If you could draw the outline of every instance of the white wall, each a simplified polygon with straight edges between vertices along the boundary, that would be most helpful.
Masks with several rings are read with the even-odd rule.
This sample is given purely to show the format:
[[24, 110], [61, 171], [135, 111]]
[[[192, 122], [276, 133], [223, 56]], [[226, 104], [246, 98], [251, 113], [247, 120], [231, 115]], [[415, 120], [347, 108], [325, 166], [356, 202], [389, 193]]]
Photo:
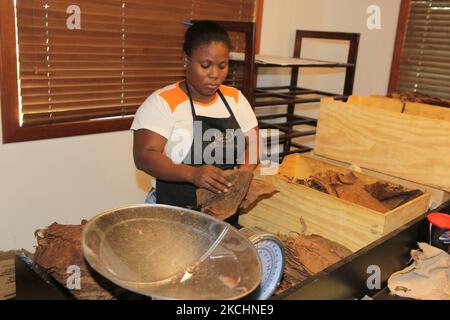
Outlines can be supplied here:
[[[295, 32], [298, 29], [325, 31], [354, 32], [360, 33], [360, 42], [354, 89], [354, 93], [363, 95], [374, 94], [385, 94], [387, 89], [400, 5], [400, 0], [264, 0], [264, 7], [260, 54], [274, 54], [286, 56], [292, 56], [294, 44]], [[347, 46], [343, 44], [318, 45], [312, 41], [307, 41], [301, 54], [306, 57], [328, 60], [346, 61]], [[307, 85], [313, 84], [321, 86], [325, 89], [335, 90], [343, 87], [340, 78], [329, 79], [315, 76], [299, 83]], [[365, 12], [370, 5], [378, 5], [381, 10], [381, 29], [369, 30], [367, 26], [367, 19], [370, 15]], [[306, 73], [306, 68], [302, 70]]]
[[148, 177], [134, 169], [132, 154], [132, 135], [130, 131], [119, 132], [8, 144], [0, 144], [0, 250], [24, 248], [31, 251], [35, 242], [33, 233], [36, 229], [45, 227], [54, 222], [62, 223], [77, 224], [83, 219], [88, 219], [96, 214], [113, 208], [142, 203], [150, 182]]
[[[292, 56], [296, 29], [324, 31], [353, 32], [360, 33], [360, 41], [353, 93], [359, 95], [386, 94], [389, 80], [391, 62], [393, 51], [400, 4], [400, 0], [264, 0], [264, 6], [261, 44], [260, 53], [287, 56]], [[342, 93], [344, 82], [344, 74], [343, 69], [301, 69], [299, 85], [303, 87], [312, 88], [338, 93]], [[334, 61], [346, 61], [349, 47], [343, 42], [330, 41], [326, 44], [322, 41], [306, 40], [302, 46], [302, 57]], [[260, 73], [258, 80], [258, 85], [290, 84], [288, 70], [268, 69]], [[367, 20], [369, 16], [366, 9], [371, 5], [378, 5], [381, 10], [381, 29], [369, 30], [367, 26]], [[318, 117], [318, 104], [306, 104], [296, 106], [296, 113], [316, 118]], [[297, 138], [298, 142], [314, 146], [314, 137]]]
[[[97, 213], [117, 207], [141, 203], [150, 184], [150, 178], [134, 169], [131, 150], [132, 140], [130, 131], [129, 131], [0, 145], [0, 250], [24, 248], [32, 250], [35, 243], [33, 234], [36, 229], [44, 227], [54, 222], [77, 224], [84, 218], [88, 219]], [[361, 32], [361, 39], [354, 93], [362, 94], [385, 93], [387, 84], [400, 0], [265, 0], [261, 46], [261, 53], [291, 56], [293, 49], [295, 29], [325, 30], [353, 32]], [[366, 7], [371, 4], [378, 4], [382, 9], [382, 30], [370, 31], [366, 28]], [[339, 75], [332, 75], [330, 79], [322, 80], [313, 77], [303, 78], [308, 84], [333, 88], [340, 86]], [[315, 57], [334, 59], [336, 54], [345, 59], [345, 52], [339, 49], [309, 48]], [[272, 72], [259, 78], [260, 83], [278, 83], [289, 78], [278, 70]], [[313, 114], [317, 113], [317, 108], [301, 106], [302, 112]]]

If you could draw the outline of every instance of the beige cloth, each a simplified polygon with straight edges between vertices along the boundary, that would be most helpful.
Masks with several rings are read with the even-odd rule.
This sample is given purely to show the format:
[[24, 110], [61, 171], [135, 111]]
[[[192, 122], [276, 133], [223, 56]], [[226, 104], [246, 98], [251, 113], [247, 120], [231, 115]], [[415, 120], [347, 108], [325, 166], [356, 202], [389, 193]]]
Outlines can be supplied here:
[[450, 300], [450, 255], [442, 250], [424, 243], [418, 243], [420, 250], [411, 250], [411, 256], [414, 261], [411, 265], [402, 270], [392, 274], [388, 281], [388, 286], [392, 294], [405, 297], [423, 300]]

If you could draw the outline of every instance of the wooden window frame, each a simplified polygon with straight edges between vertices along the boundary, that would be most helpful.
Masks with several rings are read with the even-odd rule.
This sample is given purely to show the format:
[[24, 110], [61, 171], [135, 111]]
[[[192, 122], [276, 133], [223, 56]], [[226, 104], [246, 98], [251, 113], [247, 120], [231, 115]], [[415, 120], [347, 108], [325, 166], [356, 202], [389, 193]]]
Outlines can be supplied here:
[[[9, 143], [54, 138], [63, 137], [128, 130], [132, 122], [133, 118], [107, 119], [56, 123], [43, 125], [36, 125], [28, 127], [21, 127], [19, 123], [19, 94], [17, 64], [15, 15], [14, 8], [14, 0], [0, 0], [0, 77], [1, 79], [0, 86], [2, 118], [3, 143]], [[259, 47], [261, 32], [261, 27], [263, 10], [263, 0], [256, 0], [255, 6], [256, 36], [256, 51], [259, 52]]]
[[396, 91], [401, 59], [403, 46], [405, 40], [406, 34], [408, 17], [409, 13], [409, 9], [411, 1], [409, 0], [401, 0], [401, 4], [400, 9], [398, 21], [393, 55], [389, 83], [388, 88], [388, 92]]

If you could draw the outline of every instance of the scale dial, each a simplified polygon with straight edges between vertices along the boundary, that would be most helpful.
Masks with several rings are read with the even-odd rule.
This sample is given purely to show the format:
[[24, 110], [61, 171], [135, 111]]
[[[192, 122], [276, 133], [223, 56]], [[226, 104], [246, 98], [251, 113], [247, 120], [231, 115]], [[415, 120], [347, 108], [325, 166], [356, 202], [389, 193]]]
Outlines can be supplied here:
[[256, 248], [259, 256], [262, 268], [262, 278], [258, 292], [252, 298], [260, 300], [269, 299], [280, 283], [283, 275], [285, 260], [285, 254], [283, 245], [280, 239], [276, 235], [264, 231], [257, 227], [245, 228], [239, 231], [252, 242]]

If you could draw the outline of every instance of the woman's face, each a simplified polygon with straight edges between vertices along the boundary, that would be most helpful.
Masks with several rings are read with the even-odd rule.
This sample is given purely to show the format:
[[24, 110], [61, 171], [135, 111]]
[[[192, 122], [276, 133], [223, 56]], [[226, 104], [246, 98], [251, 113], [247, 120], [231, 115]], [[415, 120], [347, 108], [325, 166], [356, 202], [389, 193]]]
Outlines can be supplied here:
[[193, 50], [191, 57], [187, 59], [186, 77], [188, 82], [190, 85], [191, 92], [194, 100], [202, 101], [203, 100], [208, 101], [215, 93], [226, 77], [228, 72], [229, 50], [225, 44], [221, 42], [213, 42], [199, 46]]

